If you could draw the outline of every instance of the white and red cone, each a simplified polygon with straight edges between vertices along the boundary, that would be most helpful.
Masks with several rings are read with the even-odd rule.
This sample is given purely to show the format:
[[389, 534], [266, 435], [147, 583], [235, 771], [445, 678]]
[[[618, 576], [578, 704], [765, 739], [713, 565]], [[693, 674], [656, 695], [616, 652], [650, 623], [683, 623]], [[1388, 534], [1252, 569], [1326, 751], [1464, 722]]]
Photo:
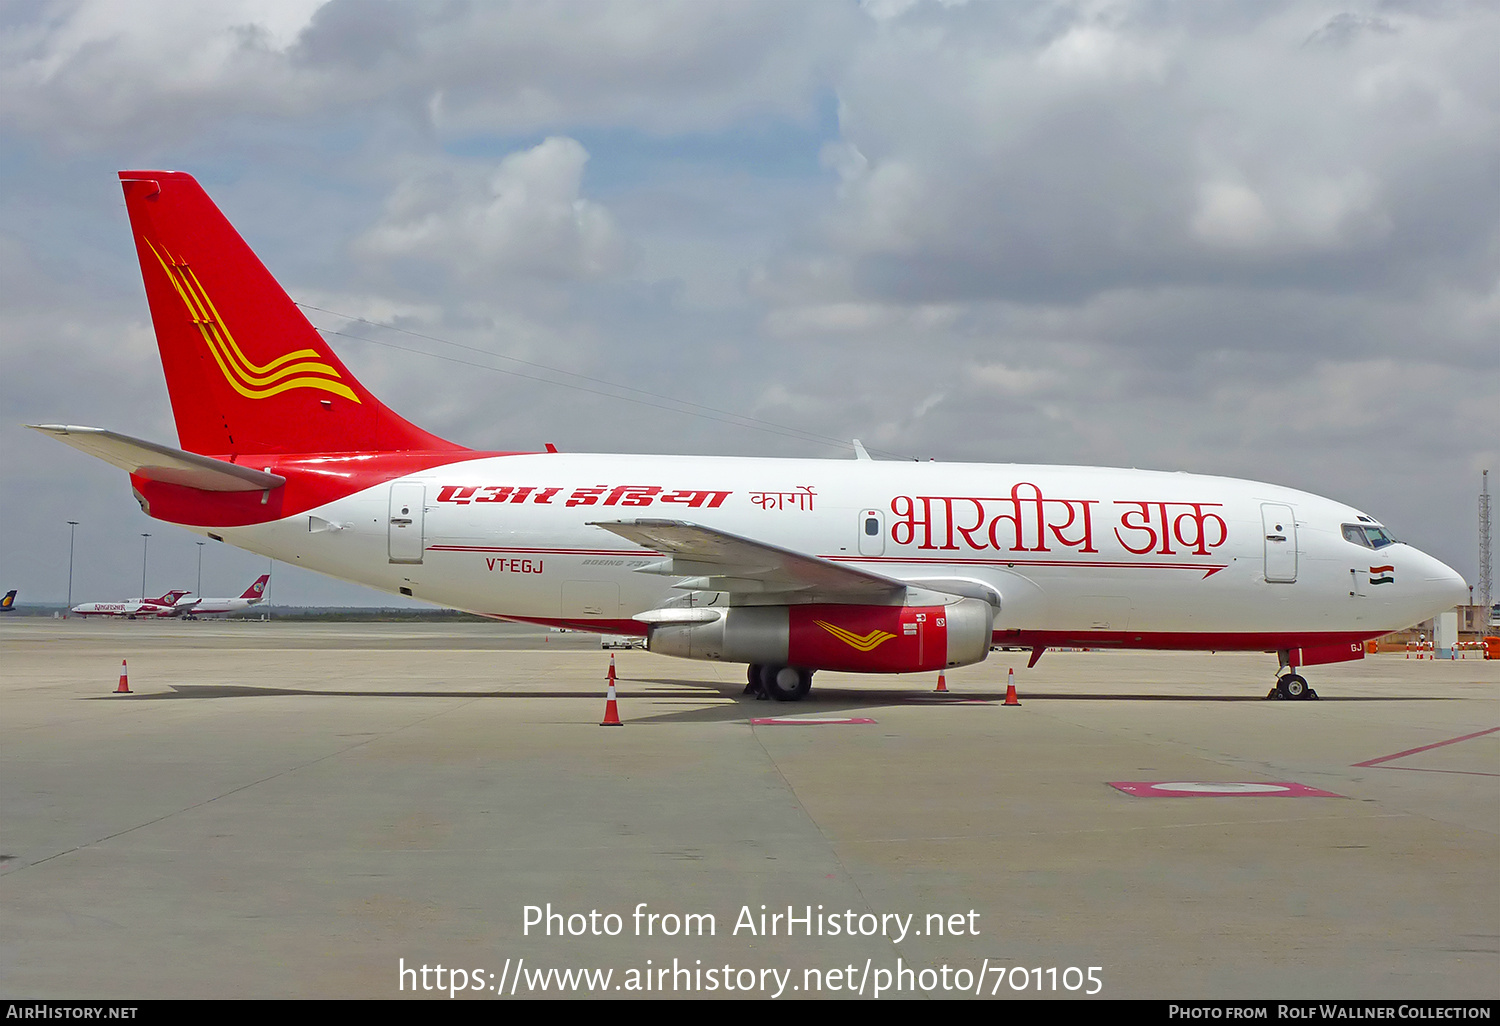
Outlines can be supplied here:
[[128, 694], [132, 693], [128, 684], [128, 676], [126, 660], [122, 659], [121, 671], [117, 688], [114, 694]]
[[623, 725], [619, 717], [617, 704], [616, 687], [616, 676], [614, 655], [611, 653], [607, 684], [607, 697], [605, 714], [600, 726], [618, 726]]
[[1018, 699], [1014, 681], [1014, 671], [1012, 667], [1008, 672], [1008, 678], [1006, 698], [1004, 702], [1004, 706], [1012, 706], [1019, 707], [1021, 704]]

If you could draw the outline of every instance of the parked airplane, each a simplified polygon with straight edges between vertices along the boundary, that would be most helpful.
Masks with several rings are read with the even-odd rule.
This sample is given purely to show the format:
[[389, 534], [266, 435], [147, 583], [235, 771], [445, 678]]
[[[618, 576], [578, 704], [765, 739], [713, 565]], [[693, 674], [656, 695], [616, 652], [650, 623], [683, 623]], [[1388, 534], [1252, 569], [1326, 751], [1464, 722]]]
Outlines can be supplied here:
[[12, 589], [3, 596], [0, 600], [0, 613], [14, 612], [14, 604], [17, 593], [17, 589]]
[[656, 653], [747, 663], [751, 685], [782, 701], [803, 697], [818, 669], [870, 672], [928, 671], [978, 662], [997, 644], [1031, 648], [1033, 663], [1048, 646], [1270, 651], [1280, 653], [1279, 696], [1308, 697], [1302, 666], [1363, 657], [1363, 641], [1429, 617], [1467, 597], [1460, 575], [1345, 504], [1275, 485], [1207, 476], [1104, 468], [895, 462], [856, 460], [768, 459], [473, 451], [431, 435], [389, 410], [351, 375], [192, 177], [172, 171], [120, 172], [181, 446], [177, 449], [98, 428], [46, 424], [35, 428], [126, 470], [147, 514], [250, 550], [377, 588], [499, 618], [606, 633], [643, 635]]
[[96, 602], [80, 604], [69, 611], [78, 616], [101, 616], [124, 617], [131, 619], [151, 617], [164, 618], [175, 615], [175, 606], [179, 599], [191, 593], [185, 590], [174, 590], [156, 598], [134, 598], [116, 602]]
[[242, 611], [263, 602], [270, 575], [264, 573], [237, 598], [182, 598], [175, 604], [174, 615], [191, 619], [203, 616], [225, 614]]

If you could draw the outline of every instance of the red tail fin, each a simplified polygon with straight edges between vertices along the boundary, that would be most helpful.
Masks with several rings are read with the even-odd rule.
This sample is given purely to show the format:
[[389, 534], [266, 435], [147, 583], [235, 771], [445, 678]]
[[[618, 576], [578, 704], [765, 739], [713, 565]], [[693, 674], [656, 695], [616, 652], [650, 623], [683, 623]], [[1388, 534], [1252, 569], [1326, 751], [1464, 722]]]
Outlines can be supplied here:
[[167, 171], [121, 171], [120, 175], [182, 449], [202, 454], [428, 451], [465, 451], [405, 421], [377, 400], [352, 376], [191, 175]]
[[243, 599], [253, 599], [260, 598], [263, 594], [269, 579], [270, 574], [263, 574], [253, 583], [246, 590], [240, 597]]

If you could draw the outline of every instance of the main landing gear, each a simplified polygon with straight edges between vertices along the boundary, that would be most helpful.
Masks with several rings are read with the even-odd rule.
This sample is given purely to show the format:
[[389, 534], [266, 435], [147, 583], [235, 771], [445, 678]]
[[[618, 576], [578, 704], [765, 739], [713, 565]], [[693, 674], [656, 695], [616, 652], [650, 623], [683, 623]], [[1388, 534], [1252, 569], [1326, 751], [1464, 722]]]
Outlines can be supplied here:
[[768, 698], [784, 702], [802, 700], [811, 689], [813, 671], [797, 667], [762, 664], [750, 664], [747, 669], [747, 685], [743, 693], [752, 694], [761, 700]]
[[1289, 672], [1278, 677], [1276, 685], [1267, 693], [1267, 699], [1280, 700], [1318, 700], [1318, 696], [1308, 683], [1306, 679], [1296, 672]]

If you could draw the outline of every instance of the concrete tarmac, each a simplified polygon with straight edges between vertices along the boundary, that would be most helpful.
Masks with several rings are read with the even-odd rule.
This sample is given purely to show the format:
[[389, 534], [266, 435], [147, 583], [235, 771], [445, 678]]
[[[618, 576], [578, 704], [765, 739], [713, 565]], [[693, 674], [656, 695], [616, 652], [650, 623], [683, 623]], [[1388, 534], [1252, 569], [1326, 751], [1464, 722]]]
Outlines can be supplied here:
[[[618, 653], [620, 728], [601, 728], [607, 656], [592, 636], [485, 625], [46, 621], [0, 621], [0, 998], [409, 997], [583, 996], [800, 997], [1075, 997], [1097, 989], [1105, 998], [1497, 999], [1500, 987], [1500, 663], [1378, 657], [1309, 671], [1321, 702], [1264, 701], [1275, 659], [1267, 655], [1049, 652], [1033, 670], [1017, 652], [947, 674], [948, 696], [933, 695], [934, 676], [879, 678], [820, 672], [808, 701], [783, 705], [742, 697], [743, 667]], [[1220, 792], [1194, 797], [1135, 797], [1110, 783], [1302, 784], [1336, 797]], [[1015, 666], [1021, 708], [1002, 706], [1007, 667]], [[113, 696], [123, 657], [133, 694]], [[564, 982], [553, 970], [612, 974]], [[804, 720], [794, 725], [752, 725], [759, 716]]]

